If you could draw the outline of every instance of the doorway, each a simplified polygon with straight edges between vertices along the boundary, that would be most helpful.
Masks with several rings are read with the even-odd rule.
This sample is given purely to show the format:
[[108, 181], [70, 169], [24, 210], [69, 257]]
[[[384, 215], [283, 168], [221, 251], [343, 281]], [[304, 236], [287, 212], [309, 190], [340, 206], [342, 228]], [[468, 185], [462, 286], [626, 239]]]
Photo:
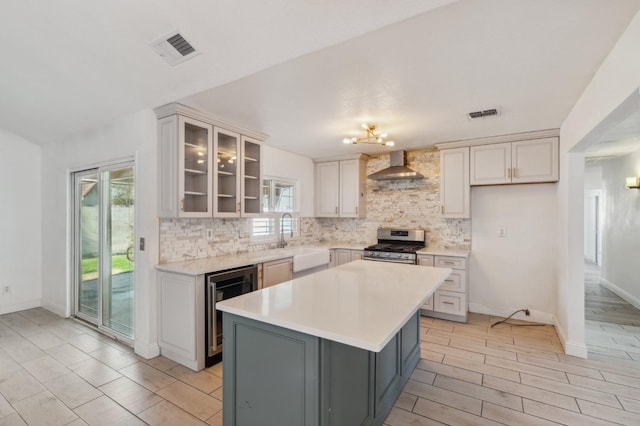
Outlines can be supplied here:
[[601, 220], [602, 208], [602, 190], [591, 190], [587, 192], [585, 199], [585, 259], [600, 266], [602, 261], [601, 255], [602, 247], [602, 224]]
[[73, 241], [74, 265], [74, 315], [78, 318], [93, 324], [103, 331], [132, 343], [134, 336], [134, 252], [135, 230], [134, 226], [135, 188], [134, 165], [132, 161], [75, 172], [72, 176], [73, 190], [72, 210], [74, 218], [74, 237]]

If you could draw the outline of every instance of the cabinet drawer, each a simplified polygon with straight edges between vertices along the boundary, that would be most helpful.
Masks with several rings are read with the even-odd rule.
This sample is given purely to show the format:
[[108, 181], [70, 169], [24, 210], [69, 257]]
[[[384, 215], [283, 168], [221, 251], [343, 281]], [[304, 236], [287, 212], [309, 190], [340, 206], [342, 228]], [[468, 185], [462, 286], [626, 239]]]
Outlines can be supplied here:
[[458, 292], [466, 292], [466, 271], [462, 270], [456, 270], [454, 269], [451, 274], [443, 283], [439, 288], [439, 290], [442, 290]]
[[417, 258], [417, 264], [423, 266], [434, 266], [434, 256], [432, 255], [418, 255]]
[[448, 268], [455, 269], [466, 269], [466, 259], [462, 257], [440, 256], [435, 256], [435, 266], [438, 267]]
[[434, 298], [432, 294], [422, 306], [421, 309], [429, 310], [433, 310], [434, 303], [433, 302], [433, 301]]
[[466, 294], [440, 290], [437, 290], [434, 295], [434, 311], [456, 315], [465, 316], [467, 309], [467, 303]]

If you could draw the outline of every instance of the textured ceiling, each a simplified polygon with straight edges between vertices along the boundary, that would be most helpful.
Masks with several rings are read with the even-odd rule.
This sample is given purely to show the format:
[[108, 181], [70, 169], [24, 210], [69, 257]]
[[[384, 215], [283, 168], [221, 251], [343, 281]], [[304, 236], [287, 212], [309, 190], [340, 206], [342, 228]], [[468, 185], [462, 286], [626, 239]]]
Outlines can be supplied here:
[[[184, 99], [184, 103], [271, 134], [269, 144], [316, 158], [340, 154], [418, 148], [440, 142], [560, 127], [578, 98], [638, 8], [638, 1], [547, 0], [485, 1], [463, 0], [315, 53], [295, 59], [247, 77]], [[343, 145], [340, 141], [358, 128], [363, 120], [374, 121], [397, 142], [394, 148], [359, 145]], [[465, 113], [498, 106], [501, 116], [470, 121]]]
[[[370, 147], [342, 145], [341, 139], [357, 129], [362, 120], [373, 120], [397, 142], [396, 149], [411, 149], [445, 141], [559, 127], [597, 69], [640, 6], [640, 0], [430, 0], [416, 1], [361, 0], [312, 2], [261, 0], [244, 0], [240, 2], [163, 0], [111, 1], [63, 0], [55, 2], [4, 0], [0, 17], [0, 35], [4, 56], [0, 68], [0, 127], [38, 143], [64, 140], [68, 135], [103, 124], [138, 110], [156, 107], [176, 100], [270, 135], [269, 144], [313, 157], [372, 151]], [[169, 66], [148, 47], [150, 42], [174, 29], [180, 30], [203, 54], [174, 68]], [[502, 116], [469, 122], [466, 112], [499, 106]]]
[[[66, 136], [145, 108], [153, 108], [191, 94], [232, 81], [260, 70], [430, 10], [455, 0], [324, 0], [320, 2], [289, 0], [250, 0], [234, 1], [212, 0], [62, 0], [56, 1], [2, 0], [0, 16], [0, 42], [3, 46], [0, 64], [0, 127], [38, 143], [63, 140]], [[182, 32], [203, 54], [174, 68], [166, 64], [148, 45], [153, 41], [175, 29]]]

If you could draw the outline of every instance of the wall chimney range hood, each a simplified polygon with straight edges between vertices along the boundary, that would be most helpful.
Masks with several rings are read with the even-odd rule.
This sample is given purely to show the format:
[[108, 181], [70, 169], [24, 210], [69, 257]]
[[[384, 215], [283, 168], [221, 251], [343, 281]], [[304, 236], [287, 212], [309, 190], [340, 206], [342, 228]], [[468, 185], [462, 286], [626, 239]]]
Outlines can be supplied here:
[[390, 167], [383, 169], [368, 176], [369, 179], [376, 180], [402, 180], [423, 178], [424, 176], [417, 172], [407, 167], [405, 163], [405, 151], [402, 150], [390, 152]]

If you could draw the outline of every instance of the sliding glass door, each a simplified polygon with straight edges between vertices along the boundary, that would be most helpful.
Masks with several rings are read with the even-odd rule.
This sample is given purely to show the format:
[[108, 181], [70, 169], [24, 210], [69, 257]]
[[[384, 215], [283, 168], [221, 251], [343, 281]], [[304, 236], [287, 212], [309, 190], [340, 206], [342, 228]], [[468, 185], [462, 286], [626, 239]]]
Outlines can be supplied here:
[[132, 162], [74, 173], [74, 204], [73, 208], [75, 220], [74, 256], [75, 262], [75, 316], [129, 339], [133, 339], [134, 265], [134, 220], [135, 192], [134, 169]]

